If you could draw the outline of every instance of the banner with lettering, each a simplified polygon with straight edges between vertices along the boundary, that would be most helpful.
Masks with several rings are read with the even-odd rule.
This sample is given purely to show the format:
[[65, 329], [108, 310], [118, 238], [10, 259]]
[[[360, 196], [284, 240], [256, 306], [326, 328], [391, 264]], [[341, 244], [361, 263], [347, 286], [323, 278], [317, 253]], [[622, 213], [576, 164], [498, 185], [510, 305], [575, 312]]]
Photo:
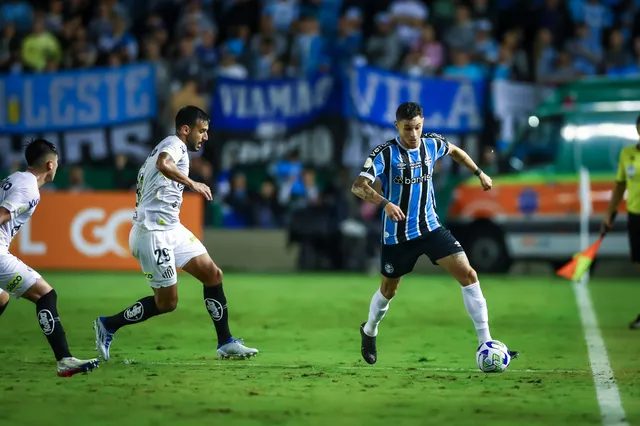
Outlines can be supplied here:
[[441, 133], [450, 141], [461, 146], [475, 159], [480, 155], [479, 134], [483, 130], [487, 87], [484, 81], [468, 81], [438, 78], [425, 78], [396, 73], [365, 66], [355, 66], [349, 71], [343, 92], [343, 111], [346, 118], [347, 137], [343, 147], [342, 164], [356, 169], [361, 167], [362, 163], [372, 148], [397, 135], [394, 125], [396, 108], [403, 102], [411, 101], [420, 103], [424, 110], [424, 131]]
[[339, 83], [332, 75], [324, 74], [305, 78], [293, 78], [273, 80], [243, 80], [224, 78], [219, 79], [212, 97], [212, 124], [214, 144], [208, 144], [206, 153], [222, 170], [238, 165], [267, 164], [275, 160], [283, 158], [293, 151], [297, 152], [304, 163], [321, 167], [330, 165], [339, 160], [339, 153], [343, 132], [343, 120], [341, 112], [341, 93]]
[[384, 127], [393, 127], [397, 107], [401, 102], [412, 101], [420, 103], [424, 110], [424, 127], [430, 131], [452, 134], [461, 134], [480, 131], [483, 126], [483, 116], [486, 85], [484, 81], [467, 81], [432, 78], [411, 77], [405, 74], [395, 73], [364, 66], [356, 66], [349, 72], [348, 86], [344, 93], [344, 105], [347, 115], [364, 122]]
[[148, 154], [156, 132], [155, 126], [158, 108], [155, 81], [155, 67], [150, 64], [143, 63], [119, 68], [97, 68], [89, 70], [66, 71], [57, 73], [0, 75], [0, 146], [2, 153], [0, 157], [0, 169], [23, 161], [25, 142], [35, 137], [45, 137], [58, 147], [61, 163], [66, 164], [89, 162], [111, 162], [115, 156], [122, 154], [137, 161], [143, 160]]
[[88, 128], [96, 128], [146, 119], [155, 117], [157, 108], [154, 67], [149, 64], [137, 64], [114, 68], [97, 68], [89, 70], [67, 71], [55, 73], [0, 75], [0, 133], [29, 133]]

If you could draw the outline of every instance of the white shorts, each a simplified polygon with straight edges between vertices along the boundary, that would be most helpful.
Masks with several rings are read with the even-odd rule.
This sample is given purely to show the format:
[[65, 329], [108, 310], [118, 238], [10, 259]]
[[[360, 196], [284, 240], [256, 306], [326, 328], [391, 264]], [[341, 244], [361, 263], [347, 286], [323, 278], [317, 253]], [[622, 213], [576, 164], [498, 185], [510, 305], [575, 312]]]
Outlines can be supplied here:
[[20, 297], [42, 276], [13, 255], [9, 253], [6, 254], [0, 254], [0, 288], [6, 291], [11, 295], [15, 297]]
[[199, 239], [180, 223], [176, 228], [166, 231], [148, 230], [141, 226], [134, 225], [130, 232], [129, 239], [129, 244], [132, 255], [139, 260], [142, 271], [151, 287], [156, 288], [172, 286], [177, 283], [176, 267], [181, 268], [193, 258], [207, 253], [206, 249]]

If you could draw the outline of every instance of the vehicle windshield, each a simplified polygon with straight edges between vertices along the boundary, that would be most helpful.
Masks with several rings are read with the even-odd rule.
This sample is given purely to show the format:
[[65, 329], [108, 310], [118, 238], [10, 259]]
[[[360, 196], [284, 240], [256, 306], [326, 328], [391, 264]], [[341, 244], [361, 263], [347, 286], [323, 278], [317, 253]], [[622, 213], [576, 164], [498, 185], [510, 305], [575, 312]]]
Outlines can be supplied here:
[[557, 150], [560, 145], [561, 133], [564, 119], [560, 116], [552, 116], [540, 118], [532, 115], [519, 134], [505, 157], [506, 163], [506, 167], [501, 168], [506, 171], [520, 171], [532, 168], [548, 165], [554, 162]]

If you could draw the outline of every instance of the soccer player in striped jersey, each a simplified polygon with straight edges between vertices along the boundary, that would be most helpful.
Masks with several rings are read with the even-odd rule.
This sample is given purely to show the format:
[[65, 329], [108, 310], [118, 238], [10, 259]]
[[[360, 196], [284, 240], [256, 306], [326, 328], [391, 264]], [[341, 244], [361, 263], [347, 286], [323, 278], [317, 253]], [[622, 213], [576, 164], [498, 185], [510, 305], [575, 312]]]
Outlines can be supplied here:
[[[479, 345], [492, 339], [489, 330], [487, 305], [481, 289], [476, 271], [472, 268], [461, 245], [441, 223], [436, 213], [433, 181], [432, 176], [436, 161], [446, 155], [473, 172], [485, 191], [492, 188], [492, 179], [481, 170], [465, 151], [447, 142], [445, 138], [435, 133], [422, 134], [424, 118], [422, 108], [418, 103], [408, 102], [397, 107], [395, 124], [399, 136], [374, 148], [365, 162], [361, 172], [352, 185], [352, 192], [361, 199], [383, 207], [381, 265], [382, 283], [371, 299], [368, 320], [360, 326], [362, 356], [367, 363], [374, 364], [377, 360], [376, 338], [379, 324], [388, 310], [390, 300], [394, 297], [402, 276], [412, 271], [418, 258], [425, 253], [434, 264], [440, 265], [461, 284], [464, 304], [475, 326]], [[378, 177], [381, 181], [383, 195], [378, 194], [371, 185]]]

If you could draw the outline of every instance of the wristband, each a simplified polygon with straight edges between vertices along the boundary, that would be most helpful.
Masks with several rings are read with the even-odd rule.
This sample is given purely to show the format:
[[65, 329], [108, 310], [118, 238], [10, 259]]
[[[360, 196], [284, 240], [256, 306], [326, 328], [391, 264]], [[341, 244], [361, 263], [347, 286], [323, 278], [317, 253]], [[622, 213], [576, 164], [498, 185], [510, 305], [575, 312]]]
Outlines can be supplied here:
[[483, 172], [479, 167], [478, 167], [474, 173], [473, 173], [474, 175], [479, 177]]
[[385, 206], [390, 203], [390, 201], [386, 199], [383, 199], [382, 203], [381, 201], [381, 208], [385, 209], [383, 208], [387, 207]]

